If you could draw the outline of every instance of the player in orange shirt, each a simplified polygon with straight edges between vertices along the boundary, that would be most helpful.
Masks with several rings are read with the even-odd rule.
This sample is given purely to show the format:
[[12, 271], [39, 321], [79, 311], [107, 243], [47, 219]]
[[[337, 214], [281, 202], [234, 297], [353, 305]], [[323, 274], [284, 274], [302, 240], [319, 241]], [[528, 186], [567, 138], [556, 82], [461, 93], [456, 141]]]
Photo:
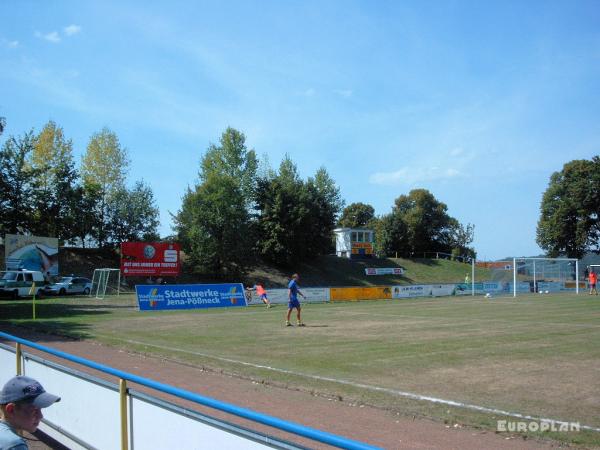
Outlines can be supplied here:
[[267, 305], [267, 308], [271, 308], [271, 304], [267, 296], [267, 291], [266, 291], [261, 283], [257, 283], [251, 288], [247, 288], [247, 291], [251, 291], [255, 290], [258, 296], [259, 296], [263, 303]]
[[595, 293], [595, 295], [598, 295], [597, 288], [596, 289], [597, 279], [597, 274], [593, 271], [592, 270], [589, 274], [589, 280], [590, 292], [589, 294], [591, 295]]

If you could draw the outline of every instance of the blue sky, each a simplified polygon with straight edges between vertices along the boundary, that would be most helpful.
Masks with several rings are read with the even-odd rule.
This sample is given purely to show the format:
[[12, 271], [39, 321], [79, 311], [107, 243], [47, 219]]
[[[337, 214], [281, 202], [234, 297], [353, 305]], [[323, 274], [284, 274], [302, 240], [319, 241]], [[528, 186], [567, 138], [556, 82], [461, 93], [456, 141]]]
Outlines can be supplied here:
[[345, 203], [364, 202], [374, 206], [377, 214], [389, 213], [395, 198], [415, 188], [428, 188], [460, 222], [475, 224], [475, 247], [481, 259], [540, 254], [534, 239], [541, 198], [551, 174], [572, 159], [588, 159], [600, 153], [600, 3], [596, 1], [463, 1], [378, 1], [100, 2], [3, 0], [0, 21], [0, 115], [7, 118], [7, 129], [0, 141], [33, 128], [38, 132], [49, 119], [56, 121], [73, 141], [78, 161], [92, 134], [105, 126], [116, 132], [131, 157], [130, 182], [142, 179], [152, 187], [161, 213], [161, 235], [171, 234], [170, 212], [178, 211], [186, 187], [196, 181], [201, 156], [210, 143], [215, 143], [228, 125], [246, 133], [247, 144], [276, 167], [287, 152], [296, 163], [304, 179], [324, 165], [340, 187]]

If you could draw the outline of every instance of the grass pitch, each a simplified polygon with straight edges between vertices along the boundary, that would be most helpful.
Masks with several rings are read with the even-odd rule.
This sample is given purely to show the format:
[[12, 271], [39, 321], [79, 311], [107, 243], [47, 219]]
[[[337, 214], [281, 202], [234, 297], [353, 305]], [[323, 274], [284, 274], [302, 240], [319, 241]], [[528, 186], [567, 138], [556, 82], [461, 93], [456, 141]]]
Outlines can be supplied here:
[[[31, 301], [0, 302], [1, 320], [21, 325], [99, 341], [134, 351], [149, 353], [272, 383], [304, 389], [356, 403], [368, 403], [402, 414], [424, 415], [435, 419], [493, 428], [501, 417], [407, 398], [401, 394], [406, 392], [540, 417], [577, 422], [600, 429], [600, 297], [555, 294], [500, 298], [460, 297], [303, 305], [305, 328], [284, 326], [285, 306], [176, 311], [138, 312], [132, 296], [101, 301], [87, 298], [45, 299], [37, 302], [37, 321], [31, 321]], [[588, 445], [600, 445], [600, 432], [558, 433], [550, 437]]]

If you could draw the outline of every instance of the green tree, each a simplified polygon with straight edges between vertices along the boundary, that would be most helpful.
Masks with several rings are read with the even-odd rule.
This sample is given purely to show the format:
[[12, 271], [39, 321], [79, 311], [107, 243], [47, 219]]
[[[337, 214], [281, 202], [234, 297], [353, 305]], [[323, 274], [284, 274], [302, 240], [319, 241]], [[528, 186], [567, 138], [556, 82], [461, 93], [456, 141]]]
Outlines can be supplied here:
[[220, 145], [211, 144], [201, 163], [200, 179], [213, 174], [218, 174], [236, 179], [247, 206], [250, 207], [254, 190], [256, 183], [256, 173], [258, 165], [256, 154], [254, 150], [248, 150], [245, 144], [246, 139], [244, 134], [234, 128], [228, 127], [222, 135], [220, 141]]
[[159, 239], [157, 230], [159, 223], [159, 210], [155, 203], [153, 193], [150, 187], [146, 185], [141, 181], [137, 181], [131, 190], [124, 188], [118, 190], [112, 194], [109, 204], [109, 222], [110, 237], [113, 242], [136, 241], [153, 241]]
[[254, 150], [248, 150], [245, 144], [245, 135], [232, 128], [228, 128], [222, 135], [219, 146], [212, 144], [203, 157], [200, 164], [199, 183], [193, 188], [188, 188], [183, 198], [182, 207], [174, 218], [176, 230], [183, 249], [186, 253], [195, 271], [220, 275], [235, 275], [243, 273], [251, 257], [252, 241], [249, 209], [252, 203], [252, 195], [254, 191], [256, 167], [256, 156]]
[[307, 249], [309, 255], [318, 255], [330, 253], [335, 251], [335, 247], [333, 233], [337, 219], [344, 206], [344, 202], [341, 196], [339, 189], [324, 167], [320, 167], [317, 171], [314, 177], [310, 177], [307, 181], [306, 186], [308, 193], [308, 212], [311, 226], [310, 231], [311, 238], [309, 238]]
[[454, 224], [451, 217], [447, 213], [447, 207], [444, 203], [440, 202], [426, 189], [414, 189], [407, 195], [402, 195], [395, 200], [394, 210], [402, 219], [407, 227], [408, 240], [409, 246], [408, 250], [412, 253], [423, 252], [451, 251], [449, 239], [449, 234]]
[[72, 211], [75, 211], [74, 215], [76, 219], [73, 224], [69, 241], [72, 245], [80, 245], [85, 248], [90, 244], [96, 244], [95, 236], [97, 235], [97, 227], [100, 221], [97, 206], [101, 201], [101, 195], [98, 185], [94, 184], [77, 184], [73, 190], [73, 196], [70, 200], [70, 207]]
[[354, 228], [367, 227], [374, 218], [375, 209], [372, 206], [361, 202], [349, 204], [343, 211], [338, 225], [342, 227]]
[[600, 224], [599, 220], [600, 196], [600, 156], [595, 156], [590, 160], [574, 160], [565, 164], [560, 172], [553, 173], [550, 179], [549, 185], [542, 198], [540, 216], [537, 227], [537, 243], [551, 257], [563, 256], [581, 259], [587, 251], [600, 251]]
[[299, 177], [296, 166], [287, 155], [279, 166], [279, 171], [274, 176], [260, 179], [256, 195], [256, 208], [258, 212], [258, 252], [266, 259], [275, 263], [288, 266], [331, 251], [333, 246], [332, 233], [337, 217], [343, 206], [339, 190], [332, 179], [324, 168], [320, 168], [315, 175], [304, 182]]
[[4, 117], [0, 117], [0, 135], [2, 135], [6, 126], [6, 119]]
[[105, 246], [110, 234], [107, 228], [109, 217], [110, 202], [113, 194], [124, 187], [129, 164], [127, 150], [122, 147], [116, 134], [107, 128], [103, 128], [100, 132], [96, 133], [90, 138], [85, 155], [82, 160], [81, 172], [84, 184], [88, 186], [97, 185], [94, 189], [99, 193], [100, 201], [96, 206], [96, 215], [98, 222], [94, 229], [95, 236], [100, 246]]
[[30, 131], [17, 138], [10, 136], [4, 144], [0, 153], [0, 211], [0, 234], [11, 233], [26, 233], [31, 231], [33, 223], [33, 216], [34, 206], [33, 197], [34, 181], [37, 174], [28, 161], [34, 148], [35, 141], [34, 132]]
[[391, 213], [382, 217], [377, 227], [376, 239], [378, 252], [389, 255], [397, 253], [406, 256], [410, 256], [430, 252], [439, 252], [469, 254], [474, 251], [467, 246], [473, 241], [473, 226], [469, 224], [465, 227], [447, 213], [447, 206], [436, 199], [427, 189], [414, 189], [407, 195], [402, 195], [396, 199]]
[[33, 233], [45, 236], [54, 236], [64, 240], [71, 239], [75, 221], [77, 221], [77, 211], [73, 207], [74, 190], [78, 177], [72, 154], [72, 142], [64, 138], [63, 130], [50, 120], [35, 138], [35, 143], [30, 162], [36, 174], [34, 185], [34, 200], [35, 204]]
[[392, 213], [383, 216], [377, 220], [372, 220], [370, 224], [374, 225], [375, 233], [375, 250], [378, 255], [386, 256], [407, 255], [409, 246], [407, 225], [396, 211], [392, 211]]
[[451, 252], [454, 257], [460, 256], [465, 257], [475, 257], [476, 255], [475, 251], [470, 246], [474, 239], [474, 224], [468, 224], [465, 226], [459, 223], [456, 219], [452, 218], [450, 228], [449, 227], [447, 238], [448, 244], [451, 248]]
[[305, 257], [306, 250], [303, 246], [306, 241], [306, 217], [309, 212], [304, 200], [307, 195], [304, 184], [299, 177], [296, 166], [287, 154], [282, 161], [276, 176], [269, 178], [263, 178], [259, 180], [256, 192], [256, 208], [259, 212], [257, 249], [260, 255], [266, 259], [277, 264], [289, 265]]

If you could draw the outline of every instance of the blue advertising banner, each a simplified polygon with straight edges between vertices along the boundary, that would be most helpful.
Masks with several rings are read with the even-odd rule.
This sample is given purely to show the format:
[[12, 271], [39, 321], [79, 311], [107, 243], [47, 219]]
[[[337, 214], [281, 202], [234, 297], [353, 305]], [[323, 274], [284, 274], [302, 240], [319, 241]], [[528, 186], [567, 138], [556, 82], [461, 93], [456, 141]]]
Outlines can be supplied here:
[[140, 310], [146, 311], [159, 310], [188, 309], [223, 307], [247, 306], [242, 283], [231, 283], [229, 284], [207, 284], [185, 285], [136, 285], [136, 293]]

